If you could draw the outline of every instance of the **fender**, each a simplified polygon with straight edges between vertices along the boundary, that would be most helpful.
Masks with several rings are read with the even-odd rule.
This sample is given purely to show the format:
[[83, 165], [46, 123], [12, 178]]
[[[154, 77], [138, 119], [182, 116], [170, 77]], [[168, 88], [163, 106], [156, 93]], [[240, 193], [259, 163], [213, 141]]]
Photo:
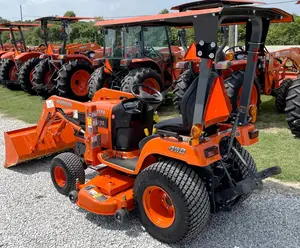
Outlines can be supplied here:
[[87, 62], [92, 66], [92, 62], [87, 56], [79, 54], [69, 54], [71, 55], [66, 55], [64, 58], [64, 62], [66, 63], [72, 60], [83, 60]]
[[[131, 60], [130, 67], [132, 69], [143, 67], [149, 67], [157, 71], [161, 76], [163, 81], [164, 81], [164, 76], [162, 72], [161, 68], [157, 62], [149, 58], [136, 58]], [[142, 67], [141, 64], [144, 64]]]
[[0, 57], [6, 53], [8, 52], [6, 51], [0, 51]]
[[[230, 137], [231, 131], [230, 127], [233, 126], [226, 124], [220, 126], [220, 133], [211, 137], [207, 139], [202, 143], [196, 146], [190, 145], [188, 141], [188, 137], [184, 137], [186, 140], [181, 142], [174, 138], [162, 138], [158, 137], [151, 140], [147, 142], [141, 151], [137, 165], [135, 170], [132, 174], [137, 175], [147, 164], [147, 158], [153, 155], [158, 155], [167, 157], [182, 161], [190, 165], [200, 167], [205, 167], [210, 165], [222, 159], [219, 150], [219, 144], [221, 140], [225, 137]], [[258, 142], [258, 137], [250, 139], [250, 133], [256, 131], [255, 126], [251, 124], [247, 124], [249, 125], [238, 127], [236, 134], [236, 138], [242, 146], [249, 146]], [[205, 155], [205, 150], [213, 147], [218, 149], [218, 154], [212, 157], [208, 158]], [[175, 152], [173, 148], [174, 148], [181, 152]], [[128, 173], [130, 171], [125, 171]]]
[[32, 58], [38, 58], [40, 57], [42, 53], [40, 52], [25, 52], [23, 53], [22, 53], [15, 57], [16, 62], [18, 60], [19, 60], [23, 63], [27, 61]]
[[8, 59], [13, 60], [14, 58], [14, 53], [15, 52], [12, 51], [8, 52], [2, 55], [1, 58], [2, 59]]

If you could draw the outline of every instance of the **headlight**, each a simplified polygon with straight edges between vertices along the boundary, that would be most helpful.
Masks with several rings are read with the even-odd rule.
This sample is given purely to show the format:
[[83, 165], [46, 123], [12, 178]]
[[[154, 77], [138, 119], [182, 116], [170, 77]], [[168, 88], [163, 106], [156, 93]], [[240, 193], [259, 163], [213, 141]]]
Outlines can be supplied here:
[[89, 53], [89, 57], [92, 58], [96, 57], [95, 56], [95, 53]]

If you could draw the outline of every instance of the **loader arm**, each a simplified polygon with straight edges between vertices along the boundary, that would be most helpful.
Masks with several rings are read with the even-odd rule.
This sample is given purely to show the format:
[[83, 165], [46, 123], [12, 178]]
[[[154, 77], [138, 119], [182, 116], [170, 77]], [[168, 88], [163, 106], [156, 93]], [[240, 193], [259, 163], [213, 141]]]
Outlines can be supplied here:
[[6, 155], [5, 167], [10, 167], [30, 160], [52, 155], [61, 151], [73, 148], [78, 139], [75, 135], [75, 131], [84, 133], [83, 129], [71, 116], [74, 110], [85, 113], [94, 105], [87, 103], [82, 103], [59, 97], [53, 96], [46, 101], [39, 121], [37, 126], [26, 128], [5, 133]]
[[[4, 133], [6, 150], [6, 156], [5, 167], [10, 167], [35, 159], [52, 155], [70, 149], [74, 148], [76, 143], [85, 143], [87, 152], [84, 153], [85, 162], [97, 163], [97, 154], [100, 148], [93, 148], [93, 139], [98, 136], [98, 131], [96, 127], [94, 116], [96, 112], [99, 101], [114, 100], [120, 101], [123, 99], [133, 98], [133, 95], [129, 93], [106, 89], [102, 89], [95, 93], [94, 101], [84, 103], [56, 96], [51, 97], [45, 101], [41, 116], [36, 126], [25, 128]], [[74, 112], [78, 114], [84, 115], [84, 119], [80, 121], [72, 117]]]

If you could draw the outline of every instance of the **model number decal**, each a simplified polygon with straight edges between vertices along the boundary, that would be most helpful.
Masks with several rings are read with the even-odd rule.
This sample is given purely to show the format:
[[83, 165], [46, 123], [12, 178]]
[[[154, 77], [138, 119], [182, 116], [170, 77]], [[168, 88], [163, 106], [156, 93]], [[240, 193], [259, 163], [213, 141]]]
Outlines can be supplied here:
[[170, 148], [169, 146], [169, 150], [172, 152], [175, 152], [181, 154], [185, 154], [186, 153], [186, 149], [184, 148], [177, 147], [175, 146], [171, 146]]

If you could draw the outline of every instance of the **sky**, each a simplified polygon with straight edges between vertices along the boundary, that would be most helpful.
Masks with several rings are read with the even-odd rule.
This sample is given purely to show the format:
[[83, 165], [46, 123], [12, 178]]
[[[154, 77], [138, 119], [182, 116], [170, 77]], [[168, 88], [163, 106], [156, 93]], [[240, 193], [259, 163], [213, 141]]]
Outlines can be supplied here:
[[[23, 18], [28, 20], [37, 18], [42, 16], [63, 15], [68, 10], [72, 10], [79, 16], [102, 16], [106, 18], [111, 18], [129, 16], [155, 14], [165, 8], [169, 9], [173, 6], [194, 0], [118, 0], [0, 0], [0, 17], [14, 21], [20, 19], [20, 12], [19, 5], [22, 4], [23, 12]], [[289, 12], [300, 15], [300, 5], [295, 4], [296, 1], [286, 0], [265, 0], [268, 4], [272, 3], [273, 5], [269, 5], [267, 6], [281, 8]], [[286, 2], [288, 1], [291, 3], [274, 4], [277, 2]]]

